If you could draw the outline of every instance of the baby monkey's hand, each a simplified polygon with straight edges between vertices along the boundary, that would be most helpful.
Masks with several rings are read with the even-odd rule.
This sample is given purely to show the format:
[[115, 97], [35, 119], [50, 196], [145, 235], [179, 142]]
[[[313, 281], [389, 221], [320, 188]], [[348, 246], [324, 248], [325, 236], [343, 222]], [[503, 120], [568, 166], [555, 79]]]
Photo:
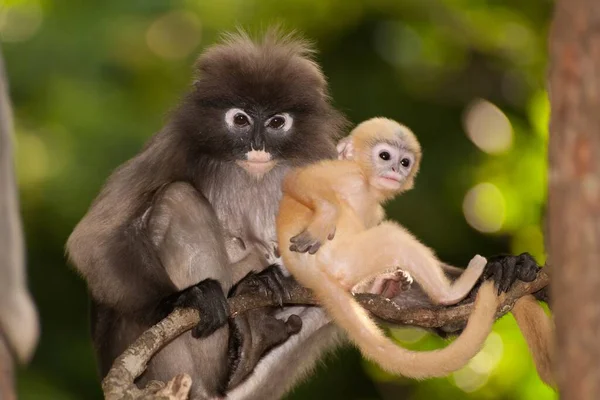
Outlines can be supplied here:
[[315, 254], [326, 240], [332, 240], [334, 237], [336, 228], [334, 223], [321, 223], [319, 224], [312, 224], [296, 236], [291, 237], [290, 241], [291, 243], [289, 250], [302, 253], [308, 252], [310, 254]]

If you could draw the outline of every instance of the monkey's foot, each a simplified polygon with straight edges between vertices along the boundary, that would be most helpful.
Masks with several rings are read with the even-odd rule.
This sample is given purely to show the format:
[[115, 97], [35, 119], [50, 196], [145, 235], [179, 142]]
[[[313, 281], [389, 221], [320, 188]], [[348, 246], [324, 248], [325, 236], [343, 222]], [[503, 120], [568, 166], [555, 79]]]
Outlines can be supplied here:
[[328, 228], [318, 229], [318, 231], [323, 232], [328, 232], [326, 238], [319, 238], [318, 235], [311, 233], [311, 230], [307, 228], [299, 234], [294, 236], [290, 239], [291, 244], [288, 250], [297, 252], [302, 253], [308, 252], [310, 254], [315, 254], [326, 240], [332, 240], [335, 236], [335, 226]]
[[180, 307], [193, 308], [199, 311], [200, 317], [200, 322], [191, 331], [192, 336], [196, 338], [201, 338], [209, 336], [226, 323], [229, 316], [229, 308], [227, 300], [222, 288], [218, 281], [211, 279], [207, 279], [179, 293], [177, 298], [174, 302], [174, 307]]
[[366, 293], [377, 294], [387, 298], [393, 298], [403, 291], [409, 290], [412, 284], [413, 280], [412, 276], [407, 272], [399, 268], [391, 268], [373, 277], [367, 278], [356, 285], [351, 289], [352, 294], [361, 293]]
[[297, 315], [291, 314], [286, 321], [275, 318], [273, 309], [255, 309], [247, 312], [234, 318], [230, 323], [230, 329], [229, 357], [232, 372], [228, 384], [228, 391], [240, 384], [254, 369], [260, 360], [272, 349], [287, 341], [289, 337], [299, 332], [302, 327], [302, 319]]
[[251, 272], [238, 282], [230, 292], [230, 295], [239, 295], [247, 293], [260, 293], [264, 296], [270, 297], [273, 301], [281, 307], [287, 301], [291, 300], [290, 294], [287, 290], [284, 282], [286, 278], [277, 264], [272, 264], [264, 270], [258, 273]]

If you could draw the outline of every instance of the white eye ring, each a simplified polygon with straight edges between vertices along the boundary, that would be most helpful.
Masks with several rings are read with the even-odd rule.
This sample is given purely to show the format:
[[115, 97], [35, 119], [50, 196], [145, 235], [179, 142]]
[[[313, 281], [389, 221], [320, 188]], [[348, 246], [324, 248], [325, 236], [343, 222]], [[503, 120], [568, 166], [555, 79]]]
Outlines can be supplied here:
[[228, 127], [231, 128], [242, 128], [247, 125], [240, 125], [236, 124], [235, 119], [235, 117], [239, 115], [243, 115], [247, 120], [248, 121], [248, 125], [252, 125], [253, 122], [251, 117], [243, 110], [238, 108], [230, 108], [225, 114], [225, 121]]
[[[398, 149], [386, 143], [380, 143], [373, 147], [373, 157], [375, 157], [380, 160], [384, 162], [393, 161], [398, 157]], [[384, 152], [388, 153], [389, 158], [387, 159], [382, 158], [381, 159], [380, 154]]]
[[[277, 114], [265, 121], [265, 127], [277, 131], [281, 131], [285, 132], [289, 131], [293, 124], [293, 117], [288, 113], [279, 113], [281, 114]], [[281, 126], [277, 128], [269, 127], [269, 125], [274, 118], [283, 118], [285, 123]]]

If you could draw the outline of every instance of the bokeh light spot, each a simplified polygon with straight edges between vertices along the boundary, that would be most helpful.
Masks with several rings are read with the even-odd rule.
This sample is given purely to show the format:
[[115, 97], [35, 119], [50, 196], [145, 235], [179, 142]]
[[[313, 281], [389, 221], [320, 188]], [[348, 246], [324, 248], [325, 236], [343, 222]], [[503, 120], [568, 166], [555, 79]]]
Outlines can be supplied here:
[[501, 336], [493, 331], [487, 338], [481, 351], [462, 369], [452, 374], [453, 379], [456, 386], [465, 392], [472, 392], [482, 387], [487, 381], [492, 371], [498, 364], [502, 357], [503, 351], [503, 344]]
[[22, 42], [31, 38], [41, 27], [43, 19], [43, 12], [40, 4], [36, 1], [27, 1], [8, 5], [0, 5], [0, 41], [7, 42]]
[[488, 376], [484, 374], [479, 374], [475, 372], [470, 368], [466, 367], [454, 373], [453, 373], [452, 377], [455, 385], [463, 391], [468, 393], [473, 392], [479, 389], [484, 386], [487, 381]]
[[500, 109], [488, 101], [481, 99], [477, 99], [467, 107], [463, 116], [463, 120], [464, 128], [470, 140], [479, 148], [483, 151], [492, 154], [504, 152], [511, 147], [513, 138], [513, 130], [510, 121]]
[[421, 39], [416, 31], [398, 21], [385, 21], [378, 24], [374, 36], [374, 46], [376, 51], [380, 57], [391, 64], [404, 67], [417, 64], [420, 57], [422, 44]]
[[535, 132], [541, 137], [547, 140], [549, 133], [550, 106], [547, 92], [543, 91], [537, 91], [531, 98], [528, 107], [529, 118]]
[[481, 183], [469, 190], [466, 195], [463, 202], [463, 212], [468, 224], [479, 231], [489, 233], [499, 231], [505, 221], [506, 213], [506, 203], [501, 191], [494, 185], [490, 183]]
[[200, 21], [196, 15], [190, 12], [182, 11], [173, 11], [160, 17], [151, 24], [147, 31], [146, 36], [147, 45], [151, 51], [160, 57], [167, 59], [182, 59], [189, 55], [196, 47], [200, 43], [201, 29], [201, 25]]
[[46, 144], [37, 136], [33, 134], [18, 132], [15, 144], [17, 164], [17, 173], [20, 184], [25, 187], [38, 184], [46, 179], [49, 174], [49, 156]]
[[415, 343], [419, 341], [429, 333], [426, 330], [418, 328], [410, 327], [394, 327], [390, 329], [390, 333], [393, 338], [403, 343]]

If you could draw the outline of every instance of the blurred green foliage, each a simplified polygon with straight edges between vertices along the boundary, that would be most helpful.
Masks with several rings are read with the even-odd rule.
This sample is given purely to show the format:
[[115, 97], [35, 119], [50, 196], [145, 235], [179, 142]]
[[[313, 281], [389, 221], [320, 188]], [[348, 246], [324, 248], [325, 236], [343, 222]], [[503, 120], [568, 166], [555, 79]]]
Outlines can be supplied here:
[[[379, 114], [404, 122], [418, 134], [424, 149], [424, 162], [414, 190], [389, 205], [389, 212], [437, 251], [443, 260], [464, 266], [474, 254], [529, 251], [544, 262], [542, 220], [546, 195], [546, 158], [548, 103], [544, 87], [547, 31], [552, 7], [550, 0], [245, 0], [197, 1], [119, 0], [89, 1], [45, 0], [0, 0], [0, 36], [9, 74], [17, 128], [17, 167], [27, 241], [30, 284], [41, 314], [43, 334], [34, 362], [19, 374], [20, 399], [92, 399], [101, 397], [88, 335], [87, 300], [84, 282], [66, 265], [63, 247], [69, 232], [80, 219], [112, 169], [136, 153], [147, 138], [161, 127], [166, 114], [189, 84], [194, 58], [202, 48], [216, 41], [220, 33], [240, 25], [254, 31], [277, 21], [299, 30], [315, 41], [320, 51], [318, 59], [328, 77], [335, 102], [355, 123]], [[467, 368], [447, 378], [417, 382], [386, 376], [378, 367], [363, 361], [355, 350], [345, 349], [331, 355], [312, 378], [288, 398], [345, 399], [409, 398], [414, 399], [554, 399], [557, 395], [541, 383], [512, 316], [501, 319], [483, 351]], [[441, 339], [408, 328], [391, 332], [405, 345], [417, 349], [430, 349], [442, 345]]]

